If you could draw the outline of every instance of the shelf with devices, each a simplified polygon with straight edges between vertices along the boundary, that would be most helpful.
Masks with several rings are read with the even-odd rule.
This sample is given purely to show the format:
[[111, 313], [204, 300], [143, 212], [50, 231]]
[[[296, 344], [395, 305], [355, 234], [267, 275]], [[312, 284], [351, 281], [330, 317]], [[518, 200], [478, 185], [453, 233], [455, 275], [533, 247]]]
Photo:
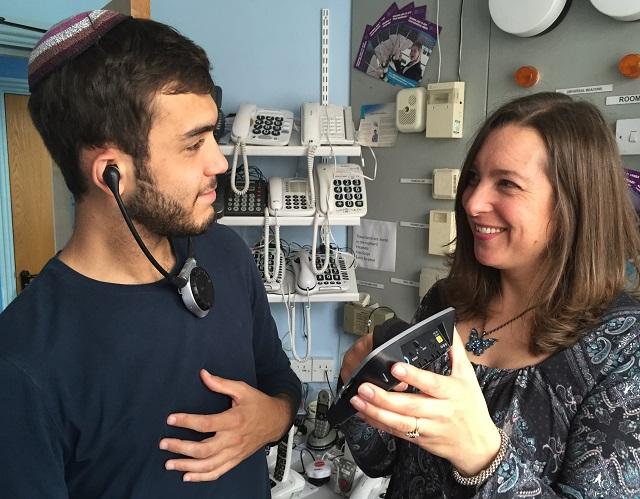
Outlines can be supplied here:
[[[295, 325], [296, 303], [304, 317], [305, 336], [310, 349], [310, 304], [358, 301], [358, 292], [355, 273], [355, 257], [332, 244], [331, 226], [358, 226], [367, 209], [365, 179], [360, 165], [338, 163], [337, 157], [361, 157], [361, 146], [355, 143], [351, 109], [338, 106], [322, 106], [309, 102], [301, 107], [301, 131], [295, 129], [291, 111], [261, 109], [251, 104], [241, 105], [234, 119], [228, 144], [220, 145], [223, 154], [229, 157], [230, 172], [218, 179], [216, 207], [219, 223], [230, 226], [263, 227], [262, 238], [252, 249], [256, 263], [263, 279], [269, 303], [286, 305], [290, 326]], [[249, 164], [250, 160], [269, 157], [306, 157], [306, 175], [289, 177], [267, 176], [258, 168]], [[312, 227], [312, 244], [304, 246], [294, 243], [290, 245], [280, 238], [280, 227]], [[321, 157], [329, 158], [329, 162], [320, 162]], [[294, 357], [299, 358], [292, 347]]]

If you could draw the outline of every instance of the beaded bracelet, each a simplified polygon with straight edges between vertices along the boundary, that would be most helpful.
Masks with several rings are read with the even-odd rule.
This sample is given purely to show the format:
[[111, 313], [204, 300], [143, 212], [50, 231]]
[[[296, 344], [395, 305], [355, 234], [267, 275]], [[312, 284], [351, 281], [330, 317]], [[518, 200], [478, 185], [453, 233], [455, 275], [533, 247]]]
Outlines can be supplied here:
[[506, 454], [508, 442], [508, 437], [501, 428], [497, 428], [501, 439], [500, 447], [496, 456], [487, 468], [484, 469], [475, 475], [467, 477], [462, 475], [453, 467], [452, 473], [455, 480], [462, 485], [467, 486], [478, 486], [484, 483], [487, 479], [493, 475], [503, 460]]

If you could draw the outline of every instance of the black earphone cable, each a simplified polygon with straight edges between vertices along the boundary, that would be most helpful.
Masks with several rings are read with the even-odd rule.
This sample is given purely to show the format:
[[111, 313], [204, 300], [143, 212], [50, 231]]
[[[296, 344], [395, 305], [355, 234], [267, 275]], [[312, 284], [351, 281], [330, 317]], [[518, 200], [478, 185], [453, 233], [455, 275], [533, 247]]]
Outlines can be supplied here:
[[[121, 212], [132, 234], [140, 248], [151, 263], [162, 275], [179, 288], [183, 288], [187, 283], [189, 279], [170, 274], [160, 265], [147, 248], [135, 227], [127, 212], [122, 199], [119, 193], [118, 185], [120, 176], [119, 171], [115, 165], [107, 165], [105, 170], [104, 179], [114, 196]], [[189, 249], [189, 253], [191, 253], [191, 240], [190, 236], [188, 241]]]

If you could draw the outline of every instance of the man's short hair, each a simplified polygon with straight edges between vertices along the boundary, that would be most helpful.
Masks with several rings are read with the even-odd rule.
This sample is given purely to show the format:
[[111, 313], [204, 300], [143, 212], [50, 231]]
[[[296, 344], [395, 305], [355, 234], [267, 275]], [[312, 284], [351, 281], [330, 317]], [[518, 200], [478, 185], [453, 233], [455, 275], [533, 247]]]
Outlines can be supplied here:
[[171, 27], [154, 21], [125, 17], [113, 25], [79, 53], [65, 60], [35, 81], [29, 103], [31, 117], [53, 159], [61, 169], [67, 185], [77, 201], [87, 190], [87, 180], [80, 171], [80, 155], [83, 149], [106, 146], [115, 146], [133, 158], [136, 167], [143, 165], [148, 156], [148, 138], [153, 119], [152, 100], [157, 93], [176, 94], [186, 93], [213, 94], [214, 88], [209, 61], [203, 49]]

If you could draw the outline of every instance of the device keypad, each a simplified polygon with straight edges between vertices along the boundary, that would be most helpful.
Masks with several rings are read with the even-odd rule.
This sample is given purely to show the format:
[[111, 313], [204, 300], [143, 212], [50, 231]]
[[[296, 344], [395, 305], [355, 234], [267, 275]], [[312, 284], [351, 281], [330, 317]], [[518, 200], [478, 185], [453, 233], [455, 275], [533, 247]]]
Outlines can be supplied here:
[[337, 178], [333, 180], [333, 193], [335, 205], [338, 208], [360, 208], [364, 207], [364, 203], [362, 191], [362, 180], [358, 178]]
[[252, 132], [254, 139], [258, 139], [260, 141], [271, 141], [278, 140], [280, 135], [289, 135], [291, 132], [292, 124], [292, 120], [286, 119], [282, 114], [275, 112], [263, 112], [257, 115], [253, 123]]
[[284, 205], [285, 209], [289, 210], [294, 209], [307, 209], [309, 206], [309, 197], [305, 194], [300, 195], [298, 194], [285, 194], [284, 199]]
[[[337, 260], [331, 257], [329, 263], [325, 272], [316, 276], [317, 281], [319, 288], [341, 288], [348, 279], [347, 265], [343, 257], [338, 256]], [[324, 257], [317, 255], [316, 258], [316, 267], [319, 268], [324, 264]]]
[[[233, 195], [226, 199], [225, 215], [236, 216], [262, 216], [264, 213], [264, 208], [266, 204], [266, 183], [262, 181], [251, 181], [249, 188], [245, 195]], [[244, 185], [241, 179], [238, 185]]]

